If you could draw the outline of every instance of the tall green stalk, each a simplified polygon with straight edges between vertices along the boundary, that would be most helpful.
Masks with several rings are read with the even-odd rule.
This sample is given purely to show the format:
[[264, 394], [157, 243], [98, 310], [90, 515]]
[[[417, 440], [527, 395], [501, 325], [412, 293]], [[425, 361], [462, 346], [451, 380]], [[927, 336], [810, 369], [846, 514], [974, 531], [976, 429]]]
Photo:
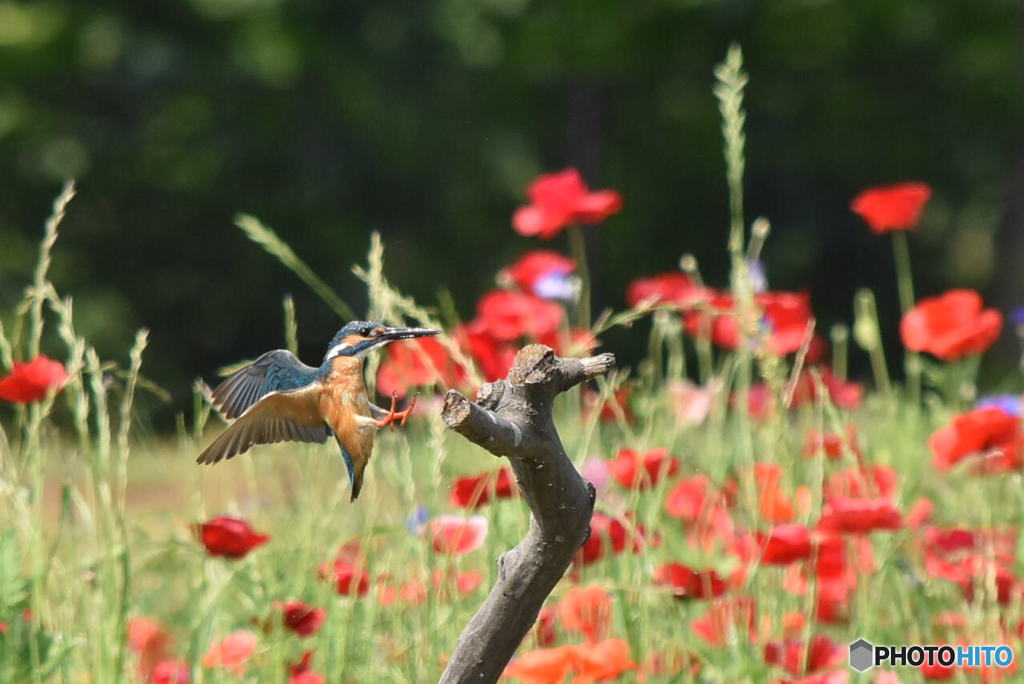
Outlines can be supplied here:
[[577, 326], [582, 329], [589, 329], [591, 325], [591, 285], [586, 250], [585, 240], [582, 227], [578, 224], [572, 224], [568, 230], [571, 254], [576, 262], [576, 268], [581, 284], [576, 310], [577, 316]]

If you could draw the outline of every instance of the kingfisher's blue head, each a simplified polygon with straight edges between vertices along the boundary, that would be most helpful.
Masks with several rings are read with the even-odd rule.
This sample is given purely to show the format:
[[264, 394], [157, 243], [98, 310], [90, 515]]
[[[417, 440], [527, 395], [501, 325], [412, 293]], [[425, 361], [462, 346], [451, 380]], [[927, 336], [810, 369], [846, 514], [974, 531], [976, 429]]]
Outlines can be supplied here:
[[325, 362], [337, 356], [346, 356], [362, 358], [372, 351], [380, 348], [395, 340], [407, 339], [438, 334], [438, 330], [424, 328], [402, 327], [390, 327], [382, 323], [373, 321], [353, 321], [348, 323], [338, 331], [330, 343], [324, 358]]

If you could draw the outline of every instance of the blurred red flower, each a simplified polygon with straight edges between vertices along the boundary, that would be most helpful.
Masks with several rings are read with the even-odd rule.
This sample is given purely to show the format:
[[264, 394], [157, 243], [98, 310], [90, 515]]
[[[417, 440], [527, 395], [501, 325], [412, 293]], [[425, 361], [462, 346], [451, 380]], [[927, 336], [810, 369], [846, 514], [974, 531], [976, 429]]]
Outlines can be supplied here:
[[687, 522], [696, 521], [701, 514], [718, 500], [718, 495], [714, 492], [709, 480], [706, 476], [699, 474], [688, 478], [681, 479], [666, 496], [666, 512], [671, 516]]
[[771, 641], [765, 644], [764, 651], [764, 662], [782, 667], [795, 676], [799, 676], [805, 673], [811, 673], [843, 662], [846, 658], [846, 649], [832, 642], [827, 636], [817, 635], [810, 639], [809, 644], [805, 646], [804, 642], [792, 639]]
[[839, 496], [859, 498], [890, 497], [895, 493], [897, 486], [897, 473], [889, 466], [877, 465], [861, 466], [840, 471], [830, 476], [822, 489], [825, 496]]
[[26, 363], [14, 361], [12, 370], [9, 374], [0, 379], [0, 400], [17, 403], [30, 403], [43, 399], [51, 389], [58, 388], [64, 384], [69, 377], [63, 365], [56, 361], [51, 360], [44, 355], [40, 355]]
[[231, 633], [222, 640], [211, 645], [204, 657], [202, 663], [206, 668], [222, 668], [233, 672], [239, 676], [243, 675], [248, 662], [255, 650], [258, 642], [256, 635], [251, 632], [243, 630], [239, 630]]
[[594, 642], [604, 638], [610, 625], [612, 609], [612, 599], [608, 592], [600, 586], [594, 585], [587, 587], [572, 587], [557, 605], [557, 612], [561, 625], [566, 631], [583, 633], [588, 641]]
[[[602, 513], [595, 513], [590, 521], [590, 536], [577, 554], [577, 560], [583, 565], [588, 565], [597, 561], [605, 556], [624, 552], [630, 544], [630, 533], [621, 521]], [[641, 540], [632, 540], [634, 547], [642, 541]]]
[[765, 565], [784, 565], [808, 558], [812, 550], [810, 532], [807, 527], [797, 524], [783, 524], [775, 526], [768, 534], [758, 534], [762, 553], [760, 562]]
[[679, 460], [671, 456], [666, 448], [661, 447], [649, 450], [642, 455], [631, 449], [620, 449], [614, 459], [608, 460], [606, 464], [611, 474], [623, 487], [645, 489], [655, 486], [662, 477], [675, 475], [679, 469]]
[[556, 608], [552, 606], [543, 606], [540, 611], [535, 627], [535, 635], [538, 646], [551, 646], [557, 639], [557, 633], [555, 627]]
[[517, 261], [498, 272], [499, 282], [506, 282], [514, 284], [524, 292], [533, 295], [544, 298], [551, 298], [550, 288], [545, 286], [545, 280], [555, 277], [563, 279], [571, 273], [576, 267], [575, 261], [556, 252], [548, 250], [535, 250], [523, 254]]
[[955, 415], [950, 424], [935, 431], [928, 440], [933, 456], [933, 463], [938, 471], [947, 471], [965, 458], [972, 456], [979, 456], [988, 459], [994, 456], [1004, 456], [1008, 453], [1012, 453], [1015, 461], [1016, 451], [1021, 440], [1020, 429], [1020, 418], [1012, 415], [997, 407], [982, 407], [963, 414]]
[[[187, 662], [179, 660], [168, 660], [157, 663], [153, 668], [151, 677], [148, 681], [152, 684], [190, 684], [190, 668]], [[145, 677], [142, 681], [147, 681]]]
[[609, 190], [591, 192], [583, 181], [578, 171], [572, 167], [559, 172], [540, 176], [529, 185], [527, 192], [532, 204], [518, 208], [512, 219], [514, 230], [523, 236], [536, 236], [542, 239], [550, 239], [558, 235], [565, 226], [574, 223], [597, 223], [622, 209], [622, 199], [618, 192]]
[[[618, 388], [601, 407], [598, 419], [603, 422], [614, 422], [618, 420], [621, 412], [622, 418], [628, 423], [632, 422], [635, 417], [631, 407], [631, 399], [632, 391], [630, 387], [623, 385]], [[588, 388], [583, 393], [584, 420], [588, 420], [599, 403], [601, 398], [600, 393], [595, 390]]]
[[995, 309], [983, 309], [983, 303], [979, 294], [972, 290], [961, 289], [949, 291], [939, 296], [924, 299], [904, 315], [900, 327], [901, 337], [905, 346], [910, 350], [929, 353], [944, 361], [949, 361], [984, 352], [996, 341], [1002, 328], [1002, 315]]
[[626, 294], [627, 305], [634, 308], [644, 301], [651, 300], [656, 304], [675, 304], [681, 307], [685, 307], [707, 297], [708, 291], [694, 283], [691, 278], [678, 271], [672, 271], [653, 276], [634, 279], [628, 287]]
[[518, 489], [514, 486], [511, 469], [503, 466], [499, 470], [459, 478], [453, 483], [449, 497], [450, 502], [456, 507], [474, 509], [478, 508], [493, 499], [506, 499], [513, 498], [518, 495]]
[[369, 578], [365, 570], [365, 559], [359, 543], [355, 541], [344, 544], [340, 547], [333, 560], [320, 564], [319, 573], [321, 579], [329, 580], [335, 585], [337, 594], [362, 597], [366, 596], [369, 590]]
[[517, 345], [511, 342], [497, 339], [488, 330], [486, 324], [480, 317], [453, 329], [452, 334], [466, 351], [476, 362], [486, 381], [494, 381], [505, 377], [512, 365], [518, 349]]
[[756, 642], [758, 638], [756, 605], [752, 597], [740, 597], [733, 599], [719, 599], [712, 601], [706, 613], [700, 618], [695, 619], [691, 624], [691, 631], [711, 646], [721, 646], [733, 640]]
[[574, 660], [574, 646], [562, 646], [555, 648], [543, 648], [523, 653], [511, 661], [504, 671], [503, 676], [516, 679], [525, 684], [561, 684], [570, 673]]
[[171, 640], [164, 625], [159, 621], [143, 617], [135, 617], [130, 620], [127, 627], [127, 636], [129, 645], [139, 658], [138, 670], [143, 681], [150, 677], [157, 663], [166, 659]]
[[[755, 303], [760, 311], [760, 323], [761, 333], [766, 336], [766, 350], [780, 356], [796, 352], [808, 339], [810, 321], [812, 317], [809, 292], [760, 292], [755, 295]], [[686, 332], [697, 339], [709, 336], [713, 343], [726, 349], [738, 349], [742, 337], [735, 304], [732, 294], [708, 289], [701, 304], [690, 306], [687, 310], [685, 321]]]
[[870, 188], [860, 193], [851, 203], [851, 210], [859, 215], [866, 221], [873, 233], [882, 234], [896, 230], [910, 230], [916, 227], [925, 204], [931, 196], [931, 189], [927, 184], [919, 182], [907, 182], [886, 186]]
[[406, 395], [411, 387], [439, 384], [445, 387], [459, 387], [465, 383], [467, 376], [465, 369], [453, 360], [445, 347], [434, 337], [421, 337], [416, 339], [396, 342], [387, 346], [386, 355], [379, 368], [377, 379], [377, 388], [379, 393], [387, 397], [394, 393], [401, 397]]
[[556, 332], [564, 317], [564, 310], [559, 304], [531, 295], [505, 290], [493, 290], [478, 299], [477, 308], [478, 317], [487, 333], [499, 341], [516, 341], [523, 337], [538, 339]]
[[314, 608], [299, 600], [292, 600], [282, 603], [278, 603], [277, 607], [282, 611], [282, 622], [286, 627], [300, 636], [305, 637], [315, 634], [320, 628], [326, 616], [326, 610], [322, 608]]
[[226, 517], [218, 517], [197, 526], [197, 532], [200, 541], [210, 556], [220, 556], [231, 559], [238, 559], [243, 557], [255, 548], [261, 546], [269, 540], [269, 535], [255, 532], [245, 520]]
[[853, 498], [831, 495], [827, 499], [818, 525], [819, 529], [840, 533], [863, 534], [878, 530], [896, 530], [901, 528], [903, 524], [902, 515], [888, 498], [875, 498], [871, 499]]
[[429, 522], [429, 529], [433, 548], [436, 552], [454, 555], [462, 555], [482, 547], [488, 533], [488, 523], [486, 518], [482, 516], [475, 516], [465, 517], [450, 515], [440, 515]]
[[715, 598], [725, 593], [728, 588], [727, 582], [713, 570], [696, 571], [685, 565], [675, 562], [661, 564], [655, 569], [653, 577], [655, 584], [670, 586], [676, 599], [698, 599]]
[[314, 651], [310, 650], [305, 652], [298, 662], [289, 665], [289, 675], [288, 684], [325, 684], [325, 678], [311, 670], [311, 665]]
[[828, 432], [822, 433], [816, 430], [808, 431], [802, 454], [807, 457], [812, 457], [823, 454], [832, 460], [840, 459], [846, 449], [857, 459], [861, 458], [862, 454], [857, 441], [856, 425], [848, 424], [845, 436], [835, 432]]
[[623, 639], [614, 638], [598, 642], [587, 642], [573, 647], [573, 669], [578, 676], [573, 680], [574, 684], [585, 684], [591, 682], [612, 680], [617, 678], [624, 673], [636, 668], [636, 663], [629, 658], [629, 644]]

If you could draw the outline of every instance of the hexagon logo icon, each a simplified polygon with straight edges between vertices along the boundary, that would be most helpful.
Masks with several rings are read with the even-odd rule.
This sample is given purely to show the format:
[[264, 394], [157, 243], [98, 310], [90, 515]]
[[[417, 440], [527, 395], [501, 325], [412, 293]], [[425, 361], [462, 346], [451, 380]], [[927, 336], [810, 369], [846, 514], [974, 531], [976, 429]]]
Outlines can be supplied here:
[[851, 643], [849, 647], [849, 664], [851, 668], [859, 672], [863, 672], [873, 667], [873, 645], [862, 638]]

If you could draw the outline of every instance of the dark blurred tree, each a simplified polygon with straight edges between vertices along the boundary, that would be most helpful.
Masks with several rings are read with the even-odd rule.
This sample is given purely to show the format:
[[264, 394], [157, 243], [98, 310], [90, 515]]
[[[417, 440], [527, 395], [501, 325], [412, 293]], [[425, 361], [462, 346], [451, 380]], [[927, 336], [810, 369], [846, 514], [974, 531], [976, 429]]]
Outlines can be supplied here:
[[[864, 186], [905, 179], [930, 181], [936, 193], [912, 246], [920, 295], [957, 285], [990, 288], [1003, 200], [1024, 143], [1020, 9], [1016, 1], [661, 0], [532, 2], [525, 0], [341, 3], [307, 0], [197, 0], [143, 3], [50, 1], [0, 4], [0, 241], [0, 306], [9, 307], [26, 282], [49, 202], [65, 176], [77, 176], [81, 186], [58, 245], [54, 275], [61, 290], [75, 294], [79, 326], [108, 354], [122, 349], [136, 325], [153, 328], [148, 372], [182, 397], [193, 376], [282, 343], [280, 296], [291, 290], [296, 298], [304, 355], [315, 358], [338, 322], [303, 286], [233, 228], [230, 217], [241, 209], [266, 220], [359, 311], [365, 298], [348, 268], [363, 257], [371, 229], [384, 233], [389, 276], [422, 300], [448, 285], [466, 315], [496, 269], [534, 243], [513, 234], [508, 219], [534, 174], [578, 164], [593, 186], [621, 189], [627, 209], [591, 234], [600, 305], [621, 306], [624, 287], [634, 276], [673, 268], [683, 251], [697, 254], [707, 281], [725, 284], [725, 185], [711, 70], [733, 40], [743, 44], [749, 74], [747, 211], [771, 218], [774, 227], [765, 255], [773, 287], [811, 289], [823, 325], [849, 318], [853, 290], [873, 286], [893, 332], [897, 309], [888, 242], [875, 239], [848, 210], [849, 199]], [[631, 341], [621, 334], [610, 341], [628, 351]]]

